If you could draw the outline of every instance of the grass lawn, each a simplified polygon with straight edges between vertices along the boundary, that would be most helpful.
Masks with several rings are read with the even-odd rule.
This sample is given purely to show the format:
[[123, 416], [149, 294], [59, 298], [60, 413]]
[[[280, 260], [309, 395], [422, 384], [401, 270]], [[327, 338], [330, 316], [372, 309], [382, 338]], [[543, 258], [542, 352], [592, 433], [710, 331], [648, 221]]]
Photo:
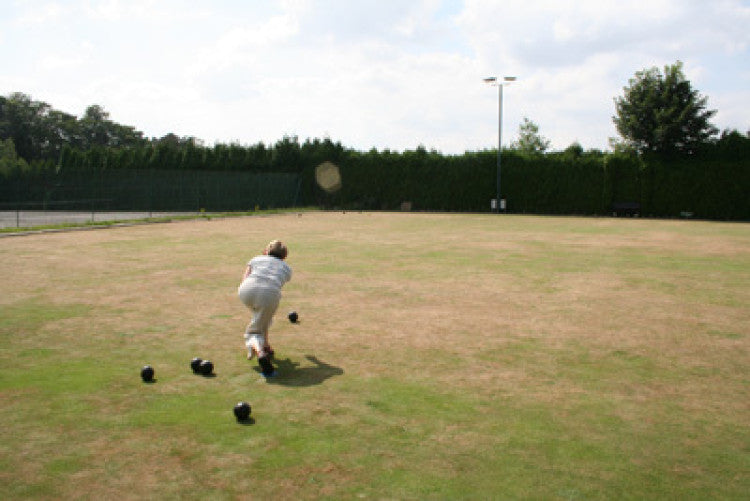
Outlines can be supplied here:
[[[747, 499], [750, 481], [750, 224], [694, 221], [404, 213], [313, 212], [192, 221], [0, 238], [0, 365], [0, 490], [6, 498], [61, 499]], [[279, 376], [266, 381], [245, 357], [242, 334], [249, 315], [235, 295], [245, 263], [275, 237], [288, 243], [293, 273], [271, 332]], [[214, 361], [215, 378], [195, 376], [188, 366], [194, 355]], [[252, 404], [252, 422], [237, 424], [231, 410], [240, 399]], [[155, 367], [156, 383], [141, 383], [138, 372], [145, 363]], [[289, 310], [300, 312], [297, 325], [285, 320]]]

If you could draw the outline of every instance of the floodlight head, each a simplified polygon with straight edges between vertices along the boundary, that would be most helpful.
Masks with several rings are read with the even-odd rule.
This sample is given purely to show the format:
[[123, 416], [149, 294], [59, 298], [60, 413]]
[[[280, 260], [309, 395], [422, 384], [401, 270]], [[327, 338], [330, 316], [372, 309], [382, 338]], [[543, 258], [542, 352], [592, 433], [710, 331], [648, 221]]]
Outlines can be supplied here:
[[506, 82], [511, 82], [516, 81], [517, 77], [513, 76], [506, 76], [502, 79]]
[[489, 77], [482, 79], [487, 83], [493, 83], [497, 81], [497, 77], [493, 77]]

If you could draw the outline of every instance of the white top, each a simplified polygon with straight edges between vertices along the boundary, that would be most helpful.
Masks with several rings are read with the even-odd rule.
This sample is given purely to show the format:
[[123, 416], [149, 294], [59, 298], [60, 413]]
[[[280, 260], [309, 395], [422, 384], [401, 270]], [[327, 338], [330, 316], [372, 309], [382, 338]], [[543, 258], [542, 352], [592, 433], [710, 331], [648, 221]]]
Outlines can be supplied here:
[[291, 279], [292, 271], [288, 264], [284, 261], [275, 257], [266, 255], [253, 257], [248, 263], [251, 268], [251, 273], [246, 280], [252, 280], [259, 285], [265, 283], [269, 286], [277, 289], [281, 289], [283, 285]]

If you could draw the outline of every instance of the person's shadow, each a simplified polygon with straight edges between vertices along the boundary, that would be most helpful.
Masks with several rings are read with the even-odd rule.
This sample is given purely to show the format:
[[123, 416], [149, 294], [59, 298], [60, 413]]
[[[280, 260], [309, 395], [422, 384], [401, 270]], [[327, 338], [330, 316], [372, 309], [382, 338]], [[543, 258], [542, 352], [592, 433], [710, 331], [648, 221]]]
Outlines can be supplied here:
[[281, 360], [277, 359], [273, 362], [276, 367], [276, 371], [275, 376], [266, 379], [267, 383], [293, 387], [301, 387], [317, 385], [322, 383], [329, 378], [343, 374], [344, 370], [340, 368], [321, 361], [316, 357], [311, 355], [306, 355], [305, 358], [316, 365], [309, 367], [300, 367], [300, 362], [294, 362], [288, 358]]

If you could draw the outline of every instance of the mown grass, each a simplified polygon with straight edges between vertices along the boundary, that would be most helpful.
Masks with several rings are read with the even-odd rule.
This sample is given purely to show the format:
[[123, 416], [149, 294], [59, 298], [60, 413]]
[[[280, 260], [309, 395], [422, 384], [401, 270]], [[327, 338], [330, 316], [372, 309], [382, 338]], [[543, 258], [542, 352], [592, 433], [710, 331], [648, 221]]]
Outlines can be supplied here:
[[[59, 233], [0, 240], [0, 264], [5, 280], [0, 306], [0, 418], [0, 492], [20, 498], [341, 499], [744, 499], [750, 486], [748, 334], [750, 330], [750, 226], [699, 222], [453, 215], [304, 213], [119, 228], [101, 232]], [[244, 263], [273, 237], [287, 240], [294, 274], [272, 330], [280, 375], [266, 382], [243, 356], [241, 336], [247, 316], [234, 294]], [[216, 377], [193, 376], [187, 363], [196, 355], [215, 362]], [[253, 421], [238, 425], [231, 408], [239, 399], [251, 402]], [[156, 368], [156, 383], [143, 384], [137, 374], [146, 362]], [[299, 325], [283, 319], [289, 308], [301, 312]]]

